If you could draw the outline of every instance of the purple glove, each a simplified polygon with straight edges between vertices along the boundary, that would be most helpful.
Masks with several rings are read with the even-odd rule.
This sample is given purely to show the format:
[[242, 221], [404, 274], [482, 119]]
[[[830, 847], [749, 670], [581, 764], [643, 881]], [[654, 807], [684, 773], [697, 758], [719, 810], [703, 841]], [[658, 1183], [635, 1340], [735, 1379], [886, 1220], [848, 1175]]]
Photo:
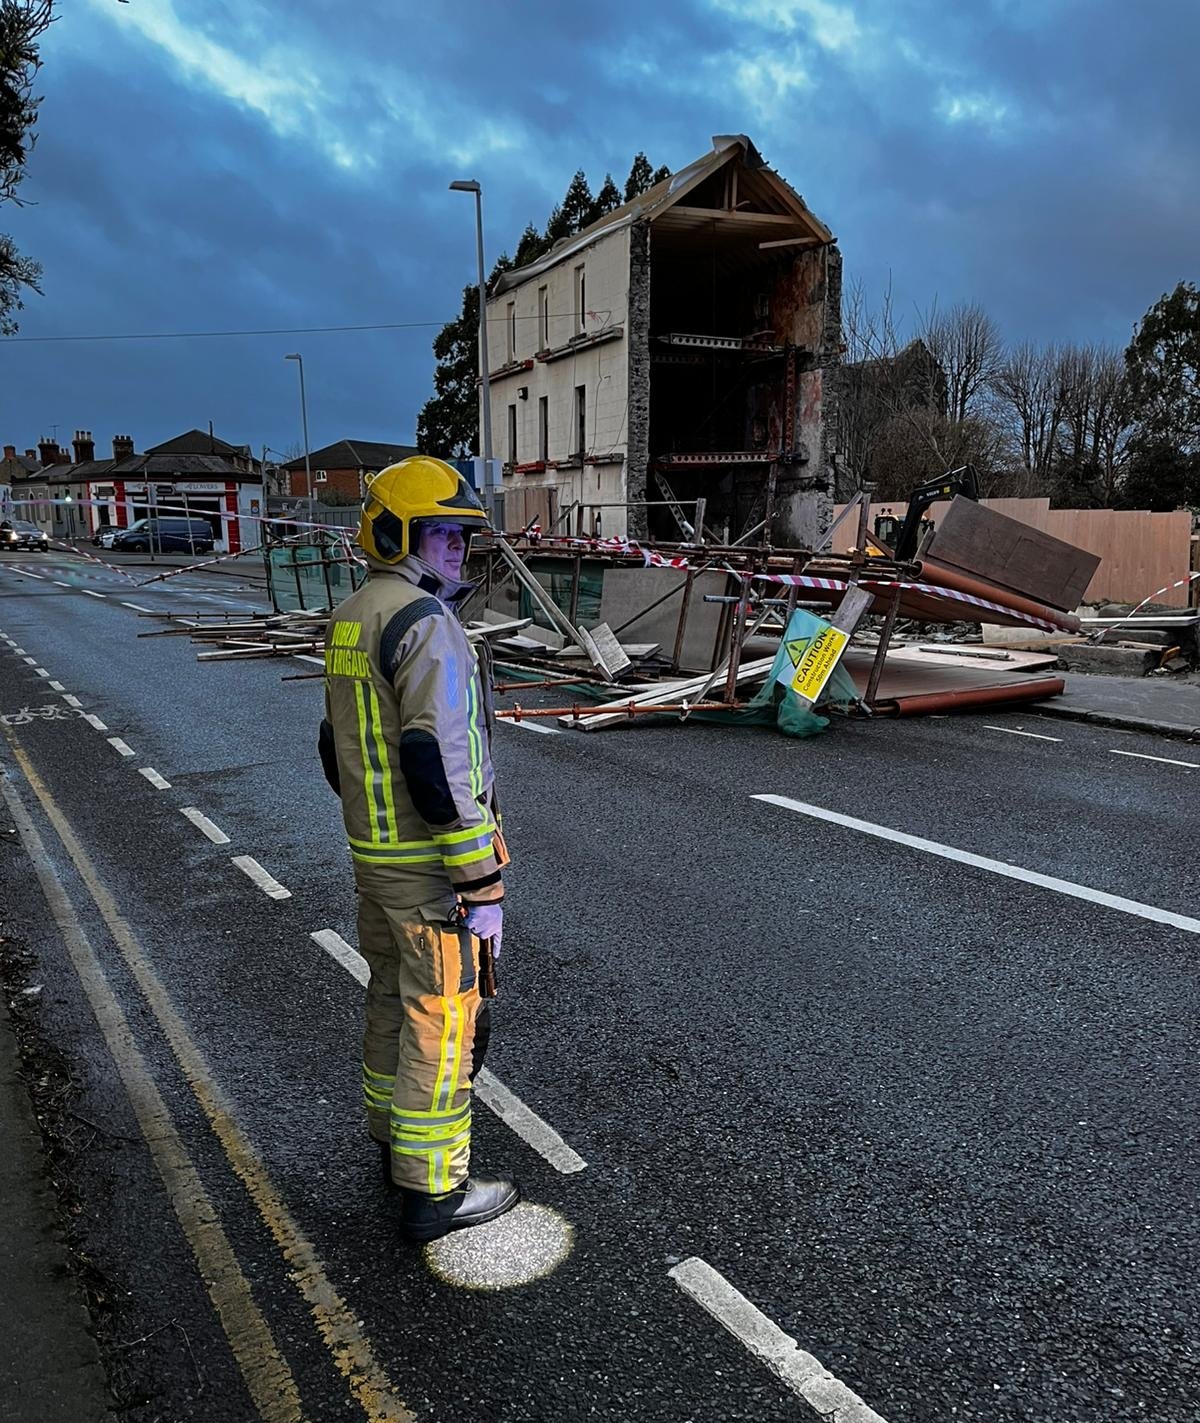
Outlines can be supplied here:
[[491, 903], [471, 904], [466, 906], [466, 926], [471, 934], [482, 940], [491, 940], [493, 958], [499, 958], [502, 940], [503, 908], [500, 902]]

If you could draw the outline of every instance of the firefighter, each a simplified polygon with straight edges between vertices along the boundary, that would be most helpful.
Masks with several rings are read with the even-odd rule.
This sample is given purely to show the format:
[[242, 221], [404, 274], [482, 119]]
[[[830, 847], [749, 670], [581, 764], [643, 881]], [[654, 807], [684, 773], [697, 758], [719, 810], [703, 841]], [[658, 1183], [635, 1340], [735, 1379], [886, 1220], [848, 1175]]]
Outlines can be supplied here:
[[365, 583], [333, 611], [326, 639], [326, 719], [321, 728], [321, 761], [341, 801], [359, 898], [359, 946], [370, 967], [363, 1055], [363, 1087], [370, 1135], [378, 1144], [386, 1181], [400, 1190], [399, 1230], [408, 1240], [423, 1241], [494, 1219], [516, 1204], [520, 1192], [510, 1176], [470, 1173], [471, 1087], [487, 1044], [487, 1006], [481, 995], [485, 954], [498, 956], [502, 937], [503, 868], [507, 857], [497, 819], [489, 745], [490, 683], [455, 611], [472, 587], [461, 579], [470, 534], [490, 528], [487, 517], [468, 483], [446, 462], [418, 455], [384, 469], [368, 484], [358, 536], [370, 569]]

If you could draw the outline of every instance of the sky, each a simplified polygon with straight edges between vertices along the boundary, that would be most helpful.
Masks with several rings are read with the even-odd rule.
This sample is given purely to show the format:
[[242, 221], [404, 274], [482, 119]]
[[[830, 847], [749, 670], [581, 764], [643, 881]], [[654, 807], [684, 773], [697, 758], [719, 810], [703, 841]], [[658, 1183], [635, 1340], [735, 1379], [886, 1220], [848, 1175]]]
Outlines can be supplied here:
[[[890, 285], [894, 309], [911, 330], [919, 310], [977, 300], [1011, 340], [1126, 343], [1136, 319], [1179, 280], [1200, 278], [1200, 155], [1194, 90], [1200, 9], [1192, 0], [744, 0], [615, 0], [596, 6], [560, 0], [421, 0], [68, 0], [44, 42], [39, 133], [18, 207], [0, 207], [0, 228], [44, 265], [44, 296], [29, 295], [18, 338], [0, 341], [0, 442], [30, 448], [43, 436], [90, 429], [103, 456], [114, 433], [132, 434], [138, 450], [210, 420], [222, 439], [291, 452], [301, 440], [297, 366], [285, 354], [303, 354], [312, 449], [345, 437], [410, 442], [432, 382], [432, 340], [475, 275], [474, 199], [446, 188], [451, 179], [477, 178], [483, 186], [487, 261], [514, 244], [528, 220], [542, 225], [578, 167], [597, 190], [609, 170], [621, 186], [637, 150], [676, 170], [711, 149], [711, 135], [743, 132], [839, 238], [846, 273], [872, 300]], [[127, 340], [48, 341], [35, 338], [269, 330], [390, 325], [390, 330]]]

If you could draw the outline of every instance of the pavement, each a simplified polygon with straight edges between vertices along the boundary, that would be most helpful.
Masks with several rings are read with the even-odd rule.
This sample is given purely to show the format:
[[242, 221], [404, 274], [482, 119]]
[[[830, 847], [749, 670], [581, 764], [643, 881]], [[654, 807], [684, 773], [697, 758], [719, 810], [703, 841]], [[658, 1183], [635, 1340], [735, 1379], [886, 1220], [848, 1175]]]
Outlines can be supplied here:
[[[828, 1417], [836, 1423], [1015, 1423], [1052, 1416], [1059, 1423], [1188, 1423], [1200, 1413], [1200, 1234], [1195, 1215], [1200, 869], [1193, 850], [1198, 755], [1161, 736], [1020, 710], [887, 722], [847, 721], [804, 743], [765, 730], [651, 725], [591, 735], [502, 724], [494, 746], [514, 851], [489, 1089], [475, 1118], [480, 1163], [517, 1169], [526, 1191], [521, 1214], [432, 1251], [400, 1249], [361, 1129], [355, 1061], [359, 1023], [354, 906], [336, 806], [314, 765], [320, 682], [283, 683], [273, 662], [198, 664], [184, 638], [139, 639], [139, 603], [161, 611], [216, 597], [190, 574], [136, 592], [61, 560], [0, 562], [0, 768], [21, 817], [0, 808], [0, 879], [15, 886], [4, 929], [34, 957], [41, 1028], [73, 1063], [77, 1113], [100, 1130], [73, 1165], [74, 1230], [113, 1302], [98, 1345], [122, 1369], [113, 1403], [131, 1423], [235, 1423], [260, 1417], [523, 1420], [594, 1417], [678, 1423]], [[31, 1377], [55, 1368], [54, 1352], [23, 1354]], [[64, 915], [78, 950], [63, 955]], [[248, 855], [276, 888], [248, 876]], [[52, 916], [42, 890], [62, 889]]]
[[0, 1157], [0, 1202], [5, 1226], [0, 1233], [0, 1276], [4, 1281], [4, 1303], [0, 1313], [0, 1388], [6, 1418], [41, 1423], [92, 1423], [108, 1416], [109, 1398], [103, 1369], [76, 1278], [70, 1270], [58, 1207], [48, 1183], [49, 1171], [22, 1070], [8, 1006], [0, 1001], [0, 1138], [5, 1142]]
[[1200, 740], [1200, 679], [1194, 674], [1140, 677], [1136, 678], [1066, 673], [1062, 676], [1067, 688], [1063, 695], [1037, 704], [1038, 711], [1044, 715], [1184, 740]]

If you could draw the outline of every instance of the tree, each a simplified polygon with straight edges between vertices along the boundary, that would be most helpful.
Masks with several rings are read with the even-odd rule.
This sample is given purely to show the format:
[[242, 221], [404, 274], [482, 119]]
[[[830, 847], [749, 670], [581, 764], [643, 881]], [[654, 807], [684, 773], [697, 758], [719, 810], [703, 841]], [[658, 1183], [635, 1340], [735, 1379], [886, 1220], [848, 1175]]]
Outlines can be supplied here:
[[1002, 345], [999, 330], [992, 318], [977, 304], [958, 303], [942, 314], [935, 305], [921, 321], [920, 335], [942, 372], [947, 384], [947, 413], [950, 421], [961, 422], [977, 412], [1001, 363]]
[[588, 220], [588, 225], [611, 212], [621, 205], [623, 200], [611, 174], [606, 174], [604, 182], [593, 203], [591, 212]]
[[[40, 100], [33, 95], [33, 85], [41, 64], [38, 42], [54, 19], [53, 0], [0, 0], [0, 202], [21, 203], [18, 191], [35, 139], [34, 131]], [[23, 306], [22, 295], [24, 288], [40, 292], [41, 265], [18, 251], [11, 238], [0, 233], [0, 335], [12, 335], [18, 328], [11, 314]]]
[[1181, 281], [1170, 295], [1164, 295], [1143, 317], [1125, 354], [1131, 397], [1142, 443], [1161, 447], [1170, 444], [1187, 454], [1200, 450], [1200, 293], [1194, 284]]
[[624, 189], [624, 201], [628, 202], [639, 196], [654, 184], [655, 180], [649, 160], [642, 151], [635, 155]]
[[595, 202], [584, 171], [580, 169], [575, 172], [560, 206], [561, 220], [566, 226], [566, 235], [575, 235], [592, 221], [592, 213]]
[[1048, 485], [1059, 447], [1059, 435], [1071, 389], [1072, 363], [1061, 348], [1054, 346], [1039, 348], [1031, 342], [1023, 342], [1012, 348], [1006, 355], [993, 379], [992, 385], [1007, 419], [1019, 465], [1026, 478], [1020, 481], [1022, 494], [1043, 493]]

